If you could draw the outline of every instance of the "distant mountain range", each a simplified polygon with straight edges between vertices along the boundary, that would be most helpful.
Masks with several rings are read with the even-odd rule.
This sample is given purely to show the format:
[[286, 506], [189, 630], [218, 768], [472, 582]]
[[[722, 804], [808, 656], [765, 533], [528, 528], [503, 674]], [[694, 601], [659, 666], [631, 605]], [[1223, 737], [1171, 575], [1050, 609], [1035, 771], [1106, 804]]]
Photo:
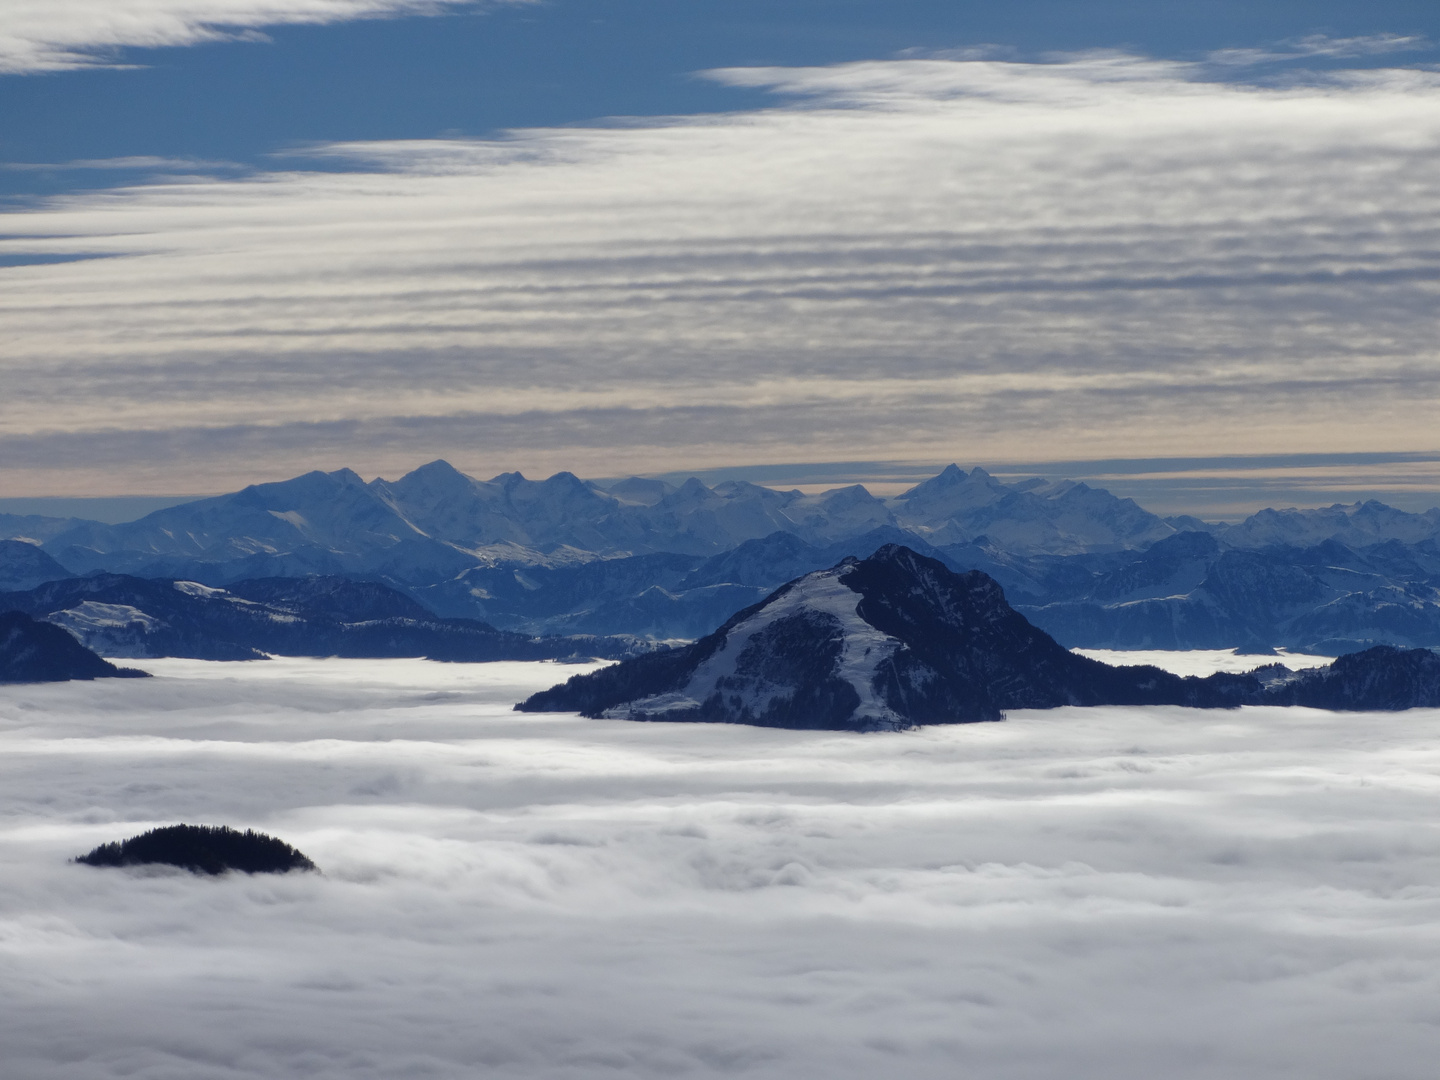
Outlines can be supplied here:
[[179, 571], [233, 579], [289, 573], [383, 573], [414, 582], [440, 580], [480, 563], [544, 564], [605, 556], [662, 553], [713, 555], [779, 531], [822, 547], [885, 528], [901, 529], [934, 545], [988, 538], [1012, 551], [1062, 554], [1144, 547], [1179, 530], [1132, 502], [1074, 482], [1003, 484], [977, 468], [968, 474], [954, 465], [894, 499], [880, 500], [858, 484], [812, 496], [733, 480], [710, 487], [693, 478], [678, 487], [634, 477], [605, 488], [563, 472], [538, 482], [510, 472], [481, 482], [437, 460], [393, 482], [378, 479], [367, 484], [352, 471], [318, 472], [161, 510], [129, 523], [75, 522], [59, 530], [54, 519], [14, 518], [0, 520], [11, 536], [28, 536], [73, 572], [109, 571], [173, 577]]
[[74, 576], [68, 570], [35, 544], [19, 540], [0, 540], [0, 592], [17, 591], [33, 588], [46, 582]]
[[1183, 678], [1150, 666], [1114, 667], [1075, 654], [1032, 625], [1008, 604], [997, 581], [978, 571], [958, 573], [905, 547], [887, 544], [866, 560], [847, 559], [837, 566], [800, 576], [690, 646], [638, 657], [567, 681], [516, 705], [520, 711], [577, 711], [587, 716], [650, 721], [693, 721], [861, 731], [896, 730], [920, 724], [999, 720], [1004, 710], [1072, 705], [1176, 705], [1213, 709], [1248, 704], [1296, 704], [1345, 709], [1399, 709], [1440, 705], [1440, 654], [1381, 647], [1343, 658], [1327, 669], [1296, 674], [1276, 664], [1250, 673]]
[[1434, 538], [1413, 545], [1391, 540], [1354, 549], [1330, 538], [1312, 547], [1233, 548], [1214, 534], [1184, 533], [1158, 543], [1143, 552], [1061, 559], [996, 560], [996, 572], [1025, 616], [1073, 647], [1118, 648], [1283, 648], [1325, 655], [1338, 655], [1380, 643], [1411, 647], [1440, 646], [1440, 546]]
[[226, 588], [260, 579], [344, 578], [380, 583], [409, 597], [429, 619], [472, 620], [524, 636], [583, 634], [695, 640], [790, 579], [894, 542], [908, 546], [957, 570], [980, 569], [998, 580], [1018, 610], [1068, 646], [1123, 648], [1282, 647], [1337, 655], [1379, 643], [1412, 646], [1440, 645], [1440, 508], [1415, 515], [1373, 502], [1311, 510], [1266, 510], [1234, 525], [1158, 516], [1101, 489], [1069, 481], [1002, 483], [981, 470], [950, 467], [896, 497], [882, 500], [858, 485], [812, 495], [741, 482], [672, 484], [637, 477], [604, 486], [564, 472], [538, 482], [510, 472], [482, 482], [437, 460], [395, 481], [364, 481], [352, 471], [318, 472], [168, 508], [123, 525], [0, 514], [0, 590], [18, 592], [68, 577], [100, 573]]
[[22, 539], [34, 545], [43, 543], [60, 534], [80, 526], [95, 525], [100, 523], [78, 518], [0, 513], [0, 539]]

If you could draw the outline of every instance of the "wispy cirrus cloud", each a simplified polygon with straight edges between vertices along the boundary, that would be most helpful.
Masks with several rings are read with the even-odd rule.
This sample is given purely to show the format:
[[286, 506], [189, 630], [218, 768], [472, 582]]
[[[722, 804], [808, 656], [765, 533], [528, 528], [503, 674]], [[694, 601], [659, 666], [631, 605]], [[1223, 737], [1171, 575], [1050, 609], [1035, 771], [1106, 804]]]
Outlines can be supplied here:
[[0, 170], [15, 172], [62, 172], [79, 171], [171, 173], [228, 172], [248, 169], [239, 163], [215, 160], [138, 155], [124, 157], [93, 159], [78, 159], [60, 162], [0, 162]]
[[130, 47], [184, 46], [219, 40], [256, 38], [261, 27], [301, 23], [333, 23], [357, 19], [439, 14], [475, 4], [477, 0], [5, 0], [0, 25], [0, 74], [21, 74], [114, 64], [114, 50]]
[[1352, 59], [1379, 56], [1395, 53], [1419, 51], [1434, 48], [1433, 43], [1421, 35], [1382, 34], [1345, 37], [1313, 34], [1282, 42], [1271, 48], [1235, 48], [1212, 51], [1207, 58], [1211, 63], [1236, 67], [1263, 64], [1301, 61], [1309, 59]]
[[5, 270], [0, 315], [7, 332], [0, 434], [14, 495], [102, 490], [123, 474], [128, 490], [213, 490], [318, 464], [389, 472], [443, 454], [470, 470], [579, 468], [601, 475], [770, 460], [1071, 460], [1075, 458], [1433, 450], [1440, 330], [1440, 76], [1419, 70], [1343, 72], [1283, 88], [1225, 84], [1185, 64], [1099, 54], [1050, 64], [905, 59], [806, 69], [730, 69], [713, 77], [775, 91], [786, 104], [751, 112], [516, 133], [505, 139], [346, 144], [310, 151], [349, 159], [345, 173], [281, 169], [241, 179], [158, 183], [58, 200], [0, 223], [0, 256], [111, 256]]

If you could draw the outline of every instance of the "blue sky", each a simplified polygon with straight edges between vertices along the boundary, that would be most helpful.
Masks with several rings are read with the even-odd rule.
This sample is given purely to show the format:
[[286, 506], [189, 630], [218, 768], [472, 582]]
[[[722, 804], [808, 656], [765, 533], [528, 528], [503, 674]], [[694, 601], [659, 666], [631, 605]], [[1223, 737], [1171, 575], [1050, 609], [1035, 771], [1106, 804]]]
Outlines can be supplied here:
[[[477, 474], [568, 468], [587, 475], [727, 469], [781, 462], [878, 462], [1365, 461], [1318, 484], [1315, 501], [1386, 492], [1413, 506], [1438, 486], [1435, 211], [1440, 208], [1440, 11], [1433, 3], [693, 2], [590, 0], [445, 5], [396, 0], [7, 0], [0, 75], [1, 318], [12, 330], [0, 416], [1, 497], [215, 491], [318, 467], [393, 474], [440, 455]], [[1174, 467], [1137, 468], [1153, 497]]]
[[[545, 0], [541, 2], [459, 8], [447, 16], [356, 20], [325, 25], [267, 25], [262, 32], [270, 40], [208, 43], [186, 48], [101, 50], [102, 59], [135, 66], [8, 77], [1, 84], [7, 105], [0, 113], [0, 152], [7, 163], [55, 163], [152, 156], [266, 167], [270, 157], [318, 142], [493, 134], [496, 130], [585, 122], [612, 116], [649, 116], [755, 107], [763, 97], [693, 77], [695, 72], [715, 67], [818, 65], [999, 43], [1028, 58], [1049, 52], [1120, 48], [1151, 56], [1191, 58], [1224, 48], [1261, 48], [1318, 33], [1340, 38], [1393, 34], [1440, 40], [1440, 6], [1418, 0], [1192, 0], [1009, 0], [1005, 3], [914, 0]], [[125, 172], [91, 168], [9, 172], [0, 177], [7, 195], [50, 193], [129, 179]], [[1434, 62], [1440, 53], [1428, 45], [1406, 53], [1406, 62]], [[1382, 64], [1392, 56], [1327, 62]]]

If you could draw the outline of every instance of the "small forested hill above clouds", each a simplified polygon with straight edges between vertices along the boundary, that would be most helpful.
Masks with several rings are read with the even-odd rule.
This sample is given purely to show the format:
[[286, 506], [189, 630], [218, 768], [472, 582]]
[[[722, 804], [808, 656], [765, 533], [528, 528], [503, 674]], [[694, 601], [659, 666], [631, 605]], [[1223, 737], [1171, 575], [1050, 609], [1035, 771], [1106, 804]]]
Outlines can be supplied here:
[[71, 573], [34, 543], [12, 539], [0, 541], [0, 592], [26, 590], [49, 581], [71, 577]]
[[1153, 668], [1113, 668], [1072, 654], [1009, 607], [997, 582], [977, 571], [957, 575], [939, 562], [897, 545], [886, 545], [865, 561], [853, 559], [795, 580], [689, 647], [634, 659], [542, 692], [516, 707], [524, 711], [574, 710], [593, 717], [742, 723], [769, 726], [869, 731], [899, 729], [913, 725], [999, 719], [1004, 709], [1099, 704], [1230, 704], [1259, 693], [1259, 681], [1235, 675], [1185, 680]]
[[18, 610], [61, 628], [99, 654], [120, 657], [183, 657], [214, 660], [258, 659], [265, 655], [372, 657], [422, 657], [460, 661], [520, 660], [623, 656], [633, 650], [630, 642], [608, 638], [542, 638], [503, 632], [476, 620], [438, 618], [408, 597], [380, 583], [335, 578], [265, 579], [238, 582], [226, 590], [186, 581], [168, 581], [102, 574], [50, 583], [28, 592], [0, 594], [0, 610]]
[[0, 611], [0, 683], [50, 682], [115, 677], [143, 677], [145, 673], [130, 669], [118, 668], [82, 645], [59, 627], [33, 619], [20, 611]]

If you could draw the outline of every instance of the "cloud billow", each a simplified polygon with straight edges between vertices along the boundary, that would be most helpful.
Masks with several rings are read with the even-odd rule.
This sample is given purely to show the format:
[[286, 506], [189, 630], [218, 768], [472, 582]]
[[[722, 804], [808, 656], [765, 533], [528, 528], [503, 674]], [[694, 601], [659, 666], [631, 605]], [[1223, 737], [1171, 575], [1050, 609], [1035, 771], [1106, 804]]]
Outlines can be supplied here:
[[473, 4], [475, 0], [8, 0], [0, 33], [0, 74], [21, 74], [115, 65], [116, 49], [189, 46], [213, 41], [263, 39], [259, 27], [289, 24], [327, 24], [357, 19], [439, 14]]
[[[443, 453], [470, 470], [574, 468], [580, 451], [599, 473], [762, 460], [1020, 459], [1433, 448], [1440, 122], [1440, 76], [1415, 70], [1333, 72], [1259, 86], [1215, 81], [1214, 68], [1109, 55], [1038, 64], [942, 59], [879, 61], [813, 69], [727, 69], [714, 77], [781, 94], [769, 110], [598, 127], [523, 131], [501, 140], [408, 141], [319, 147], [350, 171], [279, 170], [240, 180], [189, 181], [76, 196], [8, 217], [0, 254], [114, 256], [6, 269], [0, 314], [9, 329], [0, 443], [27, 464], [17, 482], [37, 490], [87, 489], [126, 470], [166, 489], [215, 490], [294, 460], [385, 470]], [[170, 447], [163, 460], [99, 453], [117, 441]], [[255, 432], [256, 456], [240, 463], [225, 449], [237, 431]], [[65, 464], [44, 465], [55, 439], [71, 448]]]
[[[509, 705], [574, 670], [545, 665], [279, 659], [239, 667], [175, 659], [145, 662], [158, 676], [112, 689], [89, 683], [4, 688], [0, 713], [0, 996], [7, 1077], [61, 1078], [540, 1077], [955, 1078], [1118, 1080], [1380, 1076], [1424, 1080], [1432, 1076], [1438, 964], [1433, 712], [1339, 716], [1306, 710], [1067, 709], [1013, 713], [1007, 721], [874, 736], [514, 714]], [[180, 821], [250, 827], [282, 837], [314, 858], [323, 873], [202, 878], [169, 867], [98, 871], [66, 860], [100, 843]]]

